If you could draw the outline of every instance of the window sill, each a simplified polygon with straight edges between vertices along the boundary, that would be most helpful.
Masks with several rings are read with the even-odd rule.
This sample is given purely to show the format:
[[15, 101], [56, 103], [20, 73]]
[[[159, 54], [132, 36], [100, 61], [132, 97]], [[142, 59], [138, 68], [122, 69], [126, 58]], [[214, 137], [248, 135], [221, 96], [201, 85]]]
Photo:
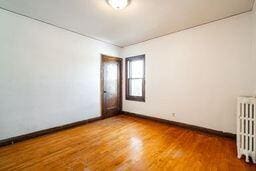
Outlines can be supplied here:
[[145, 99], [140, 97], [126, 97], [125, 101], [126, 100], [133, 101], [141, 102], [145, 102]]

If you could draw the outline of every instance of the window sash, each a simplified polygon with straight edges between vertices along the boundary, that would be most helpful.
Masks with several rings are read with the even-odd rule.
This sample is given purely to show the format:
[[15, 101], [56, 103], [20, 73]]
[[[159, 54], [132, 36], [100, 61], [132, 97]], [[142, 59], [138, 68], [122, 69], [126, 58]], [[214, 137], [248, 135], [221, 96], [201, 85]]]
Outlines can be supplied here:
[[[131, 59], [133, 60], [129, 60], [128, 63], [128, 78], [137, 78], [141, 79], [144, 78], [144, 60], [142, 59]], [[132, 65], [136, 65], [133, 63], [135, 62], [138, 61], [142, 62], [141, 64], [142, 70], [140, 71], [137, 70], [137, 74], [136, 71], [133, 70], [136, 69], [132, 67], [135, 67]], [[133, 73], [134, 72], [136, 73]]]
[[[128, 94], [131, 96], [138, 97], [142, 97], [143, 95], [143, 87], [144, 83], [142, 82], [144, 82], [144, 78], [128, 78], [128, 86], [129, 84], [128, 89]], [[141, 89], [140, 87], [141, 91], [140, 94], [142, 95], [134, 95], [133, 96], [132, 91], [136, 91], [134, 90], [132, 90], [132, 81], [134, 81], [135, 80], [141, 80], [141, 86], [140, 84]]]

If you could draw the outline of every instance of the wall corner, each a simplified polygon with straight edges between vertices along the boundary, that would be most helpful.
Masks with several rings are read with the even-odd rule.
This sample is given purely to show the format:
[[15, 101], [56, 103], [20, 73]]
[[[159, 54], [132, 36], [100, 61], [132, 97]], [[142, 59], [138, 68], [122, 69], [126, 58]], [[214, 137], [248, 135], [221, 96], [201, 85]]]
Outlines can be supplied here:
[[252, 10], [255, 15], [256, 13], [256, 0], [254, 0], [254, 2]]

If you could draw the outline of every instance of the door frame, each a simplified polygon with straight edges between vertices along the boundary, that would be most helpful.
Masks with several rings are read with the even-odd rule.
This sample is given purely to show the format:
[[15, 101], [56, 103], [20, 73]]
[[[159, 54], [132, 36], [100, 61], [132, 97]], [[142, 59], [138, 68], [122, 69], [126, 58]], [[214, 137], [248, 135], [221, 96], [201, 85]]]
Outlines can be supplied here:
[[109, 117], [105, 115], [104, 110], [104, 64], [103, 66], [104, 62], [103, 63], [104, 58], [108, 58], [120, 62], [120, 82], [119, 87], [120, 91], [119, 104], [120, 112], [122, 111], [122, 107], [123, 95], [122, 97], [123, 91], [123, 86], [122, 88], [123, 82], [123, 59], [119, 57], [111, 56], [103, 54], [101, 54], [101, 58], [100, 71], [100, 86], [101, 102], [101, 117], [103, 118], [105, 118]]

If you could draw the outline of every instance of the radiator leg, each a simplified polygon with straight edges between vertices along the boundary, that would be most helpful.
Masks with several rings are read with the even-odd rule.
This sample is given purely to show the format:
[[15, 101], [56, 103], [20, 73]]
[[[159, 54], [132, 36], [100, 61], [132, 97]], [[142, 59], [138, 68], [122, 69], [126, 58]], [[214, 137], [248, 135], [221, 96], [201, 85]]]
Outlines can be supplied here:
[[246, 155], [246, 162], [249, 163], [249, 157], [250, 156]]
[[241, 159], [242, 154], [241, 156], [240, 152], [239, 151], [237, 155], [238, 159]]
[[241, 159], [242, 156], [239, 148], [237, 148], [237, 155], [238, 159]]
[[252, 156], [252, 160], [255, 165], [256, 163], [256, 155], [254, 156]]

